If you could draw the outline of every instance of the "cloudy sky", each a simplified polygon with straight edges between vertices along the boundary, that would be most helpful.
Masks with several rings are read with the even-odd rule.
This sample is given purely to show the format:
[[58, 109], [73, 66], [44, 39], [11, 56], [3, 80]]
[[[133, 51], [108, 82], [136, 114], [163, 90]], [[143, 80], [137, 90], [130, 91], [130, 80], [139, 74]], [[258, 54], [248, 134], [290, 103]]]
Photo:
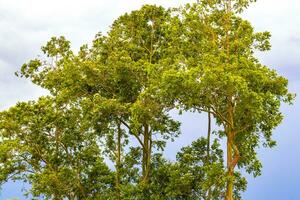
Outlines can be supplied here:
[[[166, 6], [175, 6], [184, 4], [193, 0], [105, 0], [87, 0], [83, 1], [67, 0], [25, 0], [0, 0], [0, 111], [14, 105], [17, 102], [37, 98], [46, 92], [27, 81], [16, 77], [13, 73], [25, 62], [41, 53], [40, 48], [50, 37], [63, 35], [72, 42], [73, 49], [77, 49], [82, 44], [90, 42], [96, 33], [100, 31], [105, 33], [114, 19], [125, 12], [137, 9], [144, 4], [156, 4]], [[273, 149], [259, 150], [259, 156], [263, 163], [264, 167], [262, 176], [255, 179], [249, 177], [249, 184], [248, 189], [243, 195], [245, 200], [295, 200], [300, 199], [300, 137], [298, 133], [300, 129], [299, 117], [300, 109], [299, 96], [293, 106], [283, 105], [282, 110], [285, 116], [283, 123], [276, 129], [274, 133], [279, 145]], [[298, 49], [300, 45], [300, 2], [296, 0], [259, 0], [242, 15], [247, 19], [251, 21], [257, 31], [269, 30], [272, 34], [272, 51], [259, 55], [261, 62], [277, 70], [290, 80], [289, 88], [292, 92], [300, 94], [300, 53]], [[172, 158], [171, 153], [178, 150], [182, 145], [186, 145], [201, 135], [201, 126], [205, 117], [192, 114], [186, 114], [177, 118], [183, 122], [182, 130], [185, 134], [167, 147], [167, 154]], [[18, 197], [22, 200], [21, 190], [24, 185], [19, 183], [15, 184], [11, 182], [2, 186], [1, 199], [12, 197]]]

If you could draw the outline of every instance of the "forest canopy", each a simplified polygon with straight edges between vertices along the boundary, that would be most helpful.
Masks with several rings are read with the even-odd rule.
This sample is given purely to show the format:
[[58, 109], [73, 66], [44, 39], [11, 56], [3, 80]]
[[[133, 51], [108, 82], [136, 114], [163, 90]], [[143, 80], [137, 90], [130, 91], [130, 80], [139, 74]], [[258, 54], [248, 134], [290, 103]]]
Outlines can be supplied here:
[[[41, 49], [44, 56], [35, 58], [22, 65], [16, 75], [28, 79], [38, 86], [47, 90], [49, 94], [34, 101], [22, 102], [0, 113], [0, 184], [12, 180], [28, 182], [31, 186], [28, 192], [33, 199], [73, 200], [77, 199], [134, 200], [147, 200], [194, 199], [215, 200], [219, 199], [234, 200], [242, 199], [240, 194], [247, 189], [247, 181], [243, 171], [255, 177], [261, 175], [262, 164], [257, 156], [257, 149], [261, 147], [272, 147], [277, 144], [272, 137], [273, 130], [282, 122], [283, 116], [280, 110], [282, 103], [292, 104], [294, 96], [288, 90], [288, 80], [269, 67], [262, 64], [255, 55], [256, 52], [270, 50], [270, 32], [255, 32], [250, 22], [241, 18], [240, 14], [255, 0], [200, 0], [196, 3], [187, 4], [177, 8], [166, 8], [154, 5], [145, 5], [141, 8], [121, 16], [113, 22], [109, 31], [105, 34], [98, 33], [92, 42], [81, 46], [79, 52], [73, 52], [70, 42], [63, 36], [51, 38]], [[207, 131], [206, 137], [199, 137], [189, 145], [174, 153], [176, 160], [172, 161], [166, 158], [164, 152], [167, 143], [186, 133], [181, 131], [181, 123], [175, 119], [171, 112], [179, 114], [190, 112], [201, 113], [207, 115], [207, 125], [200, 132]], [[226, 142], [225, 149], [220, 145]]]

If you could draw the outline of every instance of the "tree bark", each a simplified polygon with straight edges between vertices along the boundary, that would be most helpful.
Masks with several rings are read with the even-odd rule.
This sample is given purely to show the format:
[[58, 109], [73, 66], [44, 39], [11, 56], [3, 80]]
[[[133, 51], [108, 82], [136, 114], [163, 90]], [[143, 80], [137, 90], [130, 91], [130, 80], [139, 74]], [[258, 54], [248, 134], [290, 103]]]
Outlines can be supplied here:
[[121, 138], [122, 136], [121, 123], [118, 123], [117, 132], [117, 138], [116, 155], [116, 178], [115, 176], [116, 182], [116, 199], [119, 200], [121, 199], [120, 191], [121, 179], [120, 169], [121, 167]]
[[[212, 113], [208, 112], [208, 125], [207, 140], [207, 163], [210, 164], [210, 146], [211, 130], [211, 114]], [[212, 191], [211, 187], [209, 187], [207, 196], [207, 200], [211, 200], [211, 195]]]
[[226, 193], [226, 200], [233, 200], [233, 194], [234, 176], [234, 167], [232, 165], [232, 158], [233, 150], [232, 146], [233, 142], [232, 132], [230, 130], [227, 134], [227, 169], [228, 177]]
[[228, 113], [227, 117], [229, 124], [228, 122], [225, 129], [227, 136], [227, 171], [228, 179], [227, 184], [226, 195], [225, 199], [228, 200], [233, 200], [234, 177], [234, 169], [237, 164], [240, 157], [238, 149], [235, 144], [235, 140], [234, 121], [234, 110], [233, 103], [231, 100], [231, 94], [230, 96], [229, 94], [230, 98], [228, 98], [228, 108], [227, 113]]
[[[233, 163], [234, 151], [233, 147], [234, 143], [235, 134], [234, 131], [234, 110], [232, 100], [232, 96], [231, 92], [229, 92], [227, 98], [228, 103], [227, 108], [227, 121], [229, 122], [226, 126], [225, 131], [227, 135], [227, 173], [228, 177], [227, 184], [225, 200], [233, 200], [234, 178], [234, 169], [236, 164]], [[230, 35], [229, 35], [231, 24], [231, 20], [232, 4], [231, 0], [226, 0], [225, 5], [226, 13], [227, 13], [225, 25], [226, 33], [226, 45], [225, 43], [227, 54], [227, 64], [230, 64]]]
[[144, 132], [143, 149], [142, 168], [142, 177], [141, 181], [143, 188], [143, 199], [146, 200], [150, 200], [150, 195], [148, 186], [150, 181], [151, 162], [151, 154], [152, 144], [151, 133], [149, 130], [149, 126], [148, 124], [144, 124]]
[[151, 136], [149, 131], [149, 127], [146, 123], [144, 126], [144, 139], [143, 144], [144, 142], [143, 155], [142, 164], [143, 168], [142, 175], [143, 175], [142, 180], [145, 185], [147, 185], [149, 181], [151, 158], [151, 145], [152, 147], [151, 140]]

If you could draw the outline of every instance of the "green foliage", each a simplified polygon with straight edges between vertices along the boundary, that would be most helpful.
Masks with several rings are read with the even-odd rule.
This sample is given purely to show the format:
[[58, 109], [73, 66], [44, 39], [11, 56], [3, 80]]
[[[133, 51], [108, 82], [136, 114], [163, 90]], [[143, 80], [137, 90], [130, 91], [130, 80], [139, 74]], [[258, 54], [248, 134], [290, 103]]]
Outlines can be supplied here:
[[[4, 182], [9, 178], [26, 181], [33, 185], [30, 192], [34, 196], [38, 196], [43, 195], [46, 199], [59, 198], [85, 198], [92, 197], [99, 194], [109, 194], [113, 180], [113, 175], [111, 171], [104, 162], [94, 133], [89, 128], [85, 126], [81, 111], [76, 105], [68, 105], [60, 106], [53, 98], [47, 97], [43, 97], [36, 102], [20, 103], [6, 111], [1, 113], [1, 136], [2, 140], [1, 145], [1, 163], [6, 164], [1, 166], [1, 181]], [[8, 159], [8, 163], [5, 159]]]
[[[210, 189], [210, 199], [223, 199], [226, 187], [226, 182], [227, 178], [226, 171], [224, 167], [223, 152], [220, 148], [219, 140], [214, 140], [211, 146], [210, 159], [207, 159], [207, 140], [204, 138], [200, 138], [193, 142], [190, 146], [184, 147], [177, 154], [177, 162], [172, 162], [166, 161], [161, 154], [157, 154], [154, 156], [153, 167], [152, 181], [150, 186], [152, 193], [151, 199], [208, 199], [208, 194]], [[240, 173], [236, 173], [235, 187], [235, 199], [241, 199], [240, 192], [245, 190], [247, 183]]]
[[[256, 150], [261, 146], [272, 147], [276, 144], [272, 137], [272, 132], [281, 122], [283, 117], [280, 111], [281, 103], [292, 103], [293, 97], [287, 89], [288, 81], [276, 72], [261, 64], [253, 53], [257, 51], [266, 51], [270, 49], [270, 32], [255, 32], [250, 22], [242, 19], [239, 15], [253, 0], [200, 0], [198, 4], [188, 4], [180, 8], [166, 9], [160, 6], [148, 5], [119, 17], [112, 25], [107, 35], [97, 34], [91, 46], [83, 45], [77, 53], [72, 51], [70, 42], [63, 37], [52, 37], [42, 49], [46, 59], [34, 59], [24, 64], [17, 75], [29, 79], [35, 84], [49, 91], [51, 96], [42, 97], [38, 100], [20, 103], [9, 109], [0, 113], [0, 180], [2, 184], [10, 179], [28, 181], [32, 186], [29, 192], [35, 197], [58, 200], [65, 199], [158, 199], [241, 199], [241, 192], [246, 190], [247, 181], [236, 168], [244, 168], [247, 172], [256, 176], [261, 174], [262, 163], [258, 160]], [[202, 112], [210, 113], [220, 131], [214, 131], [216, 139], [210, 145], [210, 132], [207, 139], [200, 138], [178, 152], [176, 161], [172, 162], [165, 159], [162, 154], [167, 141], [173, 141], [180, 133], [180, 123], [170, 116], [170, 110]], [[227, 155], [225, 160], [219, 141], [227, 138]], [[108, 160], [113, 163], [114, 167], [108, 166]]]
[[184, 109], [212, 113], [218, 125], [223, 127], [224, 131], [220, 131], [220, 138], [227, 136], [227, 167], [228, 175], [232, 178], [227, 181], [227, 190], [226, 199], [231, 200], [233, 193], [234, 172], [235, 166], [244, 168], [255, 176], [260, 175], [262, 165], [256, 156], [256, 150], [261, 144], [271, 148], [275, 143], [272, 139], [272, 131], [282, 120], [282, 115], [279, 108], [282, 102], [292, 103], [293, 95], [288, 92], [286, 79], [267, 67], [260, 64], [254, 55], [254, 51], [265, 51], [270, 49], [270, 32], [255, 33], [250, 23], [237, 16], [252, 1], [203, 1], [199, 4], [188, 5], [177, 12], [180, 20], [177, 24], [186, 28], [179, 37], [184, 41], [180, 43], [173, 43], [179, 45], [177, 54], [180, 59], [173, 64], [173, 68], [164, 73], [162, 81], [158, 88], [163, 88], [161, 95], [169, 95], [170, 101], [178, 103]]

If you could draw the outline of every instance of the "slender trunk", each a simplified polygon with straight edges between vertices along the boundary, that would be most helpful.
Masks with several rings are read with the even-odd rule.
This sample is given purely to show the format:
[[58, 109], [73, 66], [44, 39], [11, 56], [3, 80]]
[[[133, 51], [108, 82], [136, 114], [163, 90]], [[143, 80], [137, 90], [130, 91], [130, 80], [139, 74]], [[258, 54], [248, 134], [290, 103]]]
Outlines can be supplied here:
[[227, 172], [228, 177], [226, 195], [226, 200], [233, 200], [233, 196], [234, 178], [234, 169], [236, 165], [239, 158], [239, 154], [237, 148], [234, 148], [234, 143], [235, 135], [234, 128], [233, 109], [233, 104], [230, 99], [232, 98], [228, 98], [228, 111], [227, 109], [228, 114], [227, 118], [229, 123], [227, 125], [225, 129], [227, 136]]
[[120, 194], [121, 176], [120, 172], [121, 164], [121, 138], [122, 136], [121, 125], [122, 124], [118, 123], [117, 138], [116, 155], [116, 178], [115, 176], [116, 182], [116, 199], [119, 200], [121, 199]]
[[151, 148], [152, 144], [151, 139], [151, 134], [149, 130], [149, 126], [146, 124], [144, 124], [144, 139], [143, 143], [144, 143], [143, 149], [142, 168], [142, 178], [141, 182], [143, 187], [143, 199], [146, 200], [150, 200], [149, 188], [148, 187], [150, 179], [151, 161]]
[[144, 139], [143, 143], [144, 143], [143, 153], [142, 172], [142, 176], [143, 174], [142, 180], [144, 184], [148, 184], [149, 180], [150, 169], [151, 155], [151, 137], [149, 131], [149, 127], [146, 123], [144, 126]]
[[[210, 145], [211, 129], [211, 114], [212, 113], [208, 112], [208, 125], [207, 140], [207, 164], [210, 164]], [[211, 198], [212, 190], [210, 186], [208, 190], [207, 200], [211, 200]]]
[[[233, 111], [232, 96], [230, 92], [229, 93], [227, 97], [228, 97], [228, 107], [227, 114], [228, 112], [227, 119], [228, 121], [225, 129], [227, 136], [227, 173], [228, 177], [227, 184], [225, 200], [233, 200], [234, 178], [234, 170], [236, 163], [234, 163], [234, 137], [235, 139], [234, 126]], [[226, 45], [225, 43], [227, 54], [227, 64], [230, 64], [230, 38], [231, 20], [232, 8], [232, 4], [231, 0], [227, 0], [225, 5], [226, 13], [227, 13], [226, 18], [225, 26], [226, 32]]]
[[212, 113], [208, 112], [208, 125], [207, 140], [207, 161], [210, 162], [210, 144], [211, 130], [211, 114]]
[[233, 200], [233, 192], [234, 176], [234, 168], [232, 166], [232, 160], [233, 150], [232, 146], [233, 142], [232, 133], [230, 130], [227, 134], [227, 169], [228, 177], [226, 193], [226, 200]]

